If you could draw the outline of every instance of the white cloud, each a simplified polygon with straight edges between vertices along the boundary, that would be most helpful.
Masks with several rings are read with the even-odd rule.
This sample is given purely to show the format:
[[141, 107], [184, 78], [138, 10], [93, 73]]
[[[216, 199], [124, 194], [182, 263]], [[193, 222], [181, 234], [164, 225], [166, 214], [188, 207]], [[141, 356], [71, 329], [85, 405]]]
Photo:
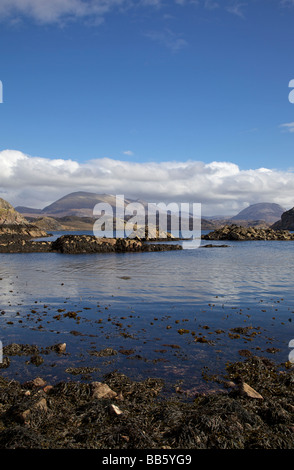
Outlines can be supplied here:
[[129, 156], [133, 156], [134, 155], [133, 151], [129, 150], [127, 150], [123, 152], [124, 155]]
[[42, 208], [68, 193], [76, 191], [86, 191], [100, 193], [123, 194], [127, 197], [144, 199], [150, 202], [191, 202], [202, 203], [202, 214], [211, 215], [221, 214], [226, 215], [235, 214], [247, 205], [259, 202], [275, 202], [288, 209], [294, 206], [294, 173], [290, 171], [279, 171], [265, 168], [242, 170], [233, 162], [218, 162], [204, 163], [200, 161], [170, 162], [146, 162], [142, 163], [116, 160], [107, 158], [93, 160], [83, 163], [70, 160], [33, 157], [14, 150], [5, 150], [0, 152], [0, 186], [2, 190], [0, 196], [14, 205], [24, 205], [38, 208]]
[[177, 52], [188, 45], [187, 41], [181, 37], [182, 36], [176, 33], [175, 33], [169, 29], [166, 29], [162, 31], [150, 31], [145, 34], [145, 36], [162, 45], [163, 45], [169, 49], [173, 52]]
[[282, 128], [287, 131], [291, 133], [294, 133], [294, 122], [290, 122], [292, 123], [285, 123], [280, 125], [279, 127]]
[[241, 18], [244, 18], [244, 15], [243, 8], [248, 5], [245, 3], [235, 2], [234, 4], [230, 5], [226, 8], [228, 12], [238, 16]]

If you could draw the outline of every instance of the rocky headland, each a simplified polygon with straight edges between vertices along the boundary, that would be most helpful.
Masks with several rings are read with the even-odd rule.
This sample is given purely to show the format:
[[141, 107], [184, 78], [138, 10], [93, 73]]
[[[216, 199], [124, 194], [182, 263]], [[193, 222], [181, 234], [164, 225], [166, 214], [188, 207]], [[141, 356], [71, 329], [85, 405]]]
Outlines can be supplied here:
[[294, 229], [294, 208], [290, 209], [291, 210], [286, 211], [281, 215], [281, 219], [273, 224], [271, 228], [275, 230], [288, 230], [293, 231]]
[[23, 216], [14, 209], [12, 205], [3, 199], [0, 198], [0, 240], [9, 238], [12, 239], [21, 238], [25, 240], [33, 238], [42, 237], [47, 236], [47, 232], [41, 228], [38, 227], [33, 224], [29, 223]]
[[252, 240], [294, 240], [294, 235], [287, 230], [275, 230], [271, 228], [244, 227], [233, 224], [231, 225], [227, 225], [213, 231], [208, 234], [202, 236], [202, 239], [209, 240], [235, 240], [239, 241]]

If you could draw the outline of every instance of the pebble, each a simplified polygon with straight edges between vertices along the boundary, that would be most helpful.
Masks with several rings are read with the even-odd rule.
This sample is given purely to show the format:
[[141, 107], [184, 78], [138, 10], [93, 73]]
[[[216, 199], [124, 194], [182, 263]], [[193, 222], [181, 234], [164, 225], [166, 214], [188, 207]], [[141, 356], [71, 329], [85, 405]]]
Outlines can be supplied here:
[[244, 382], [239, 385], [239, 391], [241, 395], [246, 396], [250, 398], [259, 399], [263, 399], [263, 398], [260, 394], [247, 384]]
[[101, 399], [102, 398], [113, 398], [117, 396], [117, 393], [112, 390], [107, 384], [104, 384], [100, 382], [92, 382], [91, 386], [92, 390], [92, 397], [95, 398]]
[[123, 414], [123, 413], [116, 405], [112, 404], [111, 404], [109, 408], [110, 413], [115, 415], [117, 416]]

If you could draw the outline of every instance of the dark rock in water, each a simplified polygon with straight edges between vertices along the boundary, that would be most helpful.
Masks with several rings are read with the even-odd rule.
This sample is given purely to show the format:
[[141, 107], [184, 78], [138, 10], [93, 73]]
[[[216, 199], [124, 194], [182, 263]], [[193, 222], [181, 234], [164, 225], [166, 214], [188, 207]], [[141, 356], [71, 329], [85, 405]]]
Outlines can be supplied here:
[[43, 252], [51, 252], [51, 246], [52, 242], [46, 241], [37, 241], [31, 240], [21, 237], [16, 236], [14, 235], [10, 236], [4, 235], [6, 236], [0, 236], [0, 253], [20, 253]]
[[227, 225], [214, 231], [202, 236], [202, 239], [209, 240], [234, 240], [238, 241], [253, 240], [294, 240], [294, 234], [292, 234], [288, 231], [284, 230], [274, 230], [270, 228], [243, 227], [234, 224], [232, 225]]
[[3, 354], [4, 354], [8, 356], [18, 356], [35, 355], [39, 353], [39, 349], [36, 345], [22, 344], [16, 343], [12, 343], [3, 347]]
[[32, 356], [30, 360], [31, 363], [37, 366], [41, 365], [44, 361], [44, 360], [41, 355], [36, 354]]
[[202, 245], [201, 248], [218, 248], [229, 247], [229, 245], [218, 245], [208, 244], [206, 245]]
[[136, 239], [110, 238], [100, 238], [88, 235], [63, 235], [52, 243], [52, 251], [69, 254], [89, 253], [122, 252], [130, 252], [153, 251], [175, 250], [183, 248], [179, 245], [165, 244], [153, 244]]
[[103, 349], [99, 351], [89, 351], [89, 354], [93, 356], [102, 357], [106, 357], [113, 356], [118, 354], [117, 351], [112, 348], [108, 347], [108, 348]]
[[52, 251], [56, 251], [62, 253], [68, 254], [85, 253], [91, 253], [108, 252], [115, 251], [115, 239], [100, 239], [94, 236], [86, 235], [63, 235], [56, 240], [52, 244]]
[[18, 253], [41, 252], [55, 252], [67, 254], [83, 254], [96, 253], [119, 252], [165, 251], [170, 250], [178, 250], [182, 249], [182, 245], [172, 244], [158, 244], [136, 239], [96, 238], [98, 237], [87, 235], [63, 235], [53, 242], [47, 241], [35, 241], [12, 235], [0, 237], [0, 253]]

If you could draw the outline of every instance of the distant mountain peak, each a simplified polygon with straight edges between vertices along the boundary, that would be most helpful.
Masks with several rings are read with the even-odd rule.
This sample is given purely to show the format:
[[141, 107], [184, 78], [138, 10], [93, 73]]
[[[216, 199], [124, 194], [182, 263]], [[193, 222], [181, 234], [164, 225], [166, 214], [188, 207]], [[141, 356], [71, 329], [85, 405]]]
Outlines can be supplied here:
[[51, 204], [47, 206], [42, 210], [42, 214], [59, 216], [72, 215], [91, 216], [95, 205], [100, 202], [108, 202], [112, 205], [115, 201], [115, 196], [110, 195], [93, 193], [89, 192], [78, 191], [66, 195]]
[[272, 224], [278, 220], [279, 220], [284, 211], [284, 210], [279, 204], [273, 203], [257, 203], [249, 206], [241, 211], [236, 215], [229, 220], [233, 221], [244, 220], [263, 221], [269, 224]]

